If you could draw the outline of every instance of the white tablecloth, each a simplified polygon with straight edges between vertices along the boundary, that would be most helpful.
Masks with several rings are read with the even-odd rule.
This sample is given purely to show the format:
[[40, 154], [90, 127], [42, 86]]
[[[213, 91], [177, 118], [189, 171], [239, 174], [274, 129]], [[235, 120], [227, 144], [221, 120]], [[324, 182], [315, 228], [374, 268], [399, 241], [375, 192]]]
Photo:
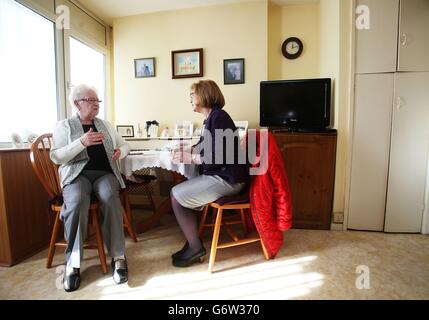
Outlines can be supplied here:
[[197, 165], [185, 164], [176, 164], [171, 161], [171, 155], [169, 151], [144, 151], [143, 154], [131, 154], [121, 160], [121, 171], [129, 180], [133, 180], [133, 172], [146, 168], [160, 168], [179, 173], [189, 179], [198, 175], [199, 174]]

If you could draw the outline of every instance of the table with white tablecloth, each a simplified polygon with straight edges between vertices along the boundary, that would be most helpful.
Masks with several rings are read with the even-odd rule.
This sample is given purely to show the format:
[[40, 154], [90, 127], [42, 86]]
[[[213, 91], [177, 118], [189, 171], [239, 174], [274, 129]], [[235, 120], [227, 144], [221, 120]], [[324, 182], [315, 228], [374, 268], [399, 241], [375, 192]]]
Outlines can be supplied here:
[[171, 159], [171, 153], [168, 151], [154, 151], [144, 151], [136, 153], [131, 153], [125, 158], [121, 160], [121, 171], [128, 179], [133, 180], [133, 172], [146, 168], [160, 168], [178, 173], [185, 177], [189, 179], [198, 175], [198, 166], [191, 164], [181, 164], [173, 163]]
[[[146, 169], [155, 169], [159, 168], [167, 170], [173, 173], [173, 179], [175, 183], [181, 182], [185, 178], [189, 179], [199, 175], [198, 169], [198, 165], [190, 164], [180, 164], [172, 162], [170, 151], [162, 151], [148, 150], [150, 151], [131, 152], [128, 156], [121, 160], [121, 173], [128, 179], [132, 181], [139, 181], [133, 175], [133, 173]], [[161, 204], [150, 218], [143, 222], [137, 225], [136, 230], [137, 233], [141, 233], [150, 229], [158, 222], [163, 215], [171, 210], [171, 202], [169, 198], [164, 201]]]

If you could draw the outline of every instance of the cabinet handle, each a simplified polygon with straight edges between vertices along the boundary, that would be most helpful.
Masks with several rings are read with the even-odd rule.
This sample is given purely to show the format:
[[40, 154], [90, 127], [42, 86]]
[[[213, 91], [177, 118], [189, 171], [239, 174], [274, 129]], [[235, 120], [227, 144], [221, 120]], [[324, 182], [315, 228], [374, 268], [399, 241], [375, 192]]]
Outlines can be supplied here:
[[401, 43], [403, 46], [407, 45], [407, 34], [403, 33], [401, 36]]

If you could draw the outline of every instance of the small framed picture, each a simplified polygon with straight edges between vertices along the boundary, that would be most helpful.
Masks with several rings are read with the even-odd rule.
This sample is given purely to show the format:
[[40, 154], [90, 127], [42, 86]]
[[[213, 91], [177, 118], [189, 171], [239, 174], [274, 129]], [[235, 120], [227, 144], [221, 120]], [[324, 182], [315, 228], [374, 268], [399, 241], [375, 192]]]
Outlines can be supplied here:
[[197, 49], [190, 49], [186, 50], [172, 51], [172, 78], [175, 79], [197, 77], [203, 77], [203, 48]]
[[245, 83], [245, 79], [244, 58], [239, 58], [235, 59], [225, 59], [224, 62], [224, 83], [225, 85], [232, 84], [243, 84]]
[[153, 57], [149, 58], [134, 59], [135, 78], [141, 78], [154, 77], [156, 76], [155, 65], [155, 59], [156, 58]]
[[183, 138], [188, 137], [186, 138], [192, 137], [193, 131], [193, 123], [189, 121], [181, 121], [183, 122], [176, 123], [175, 127], [174, 136], [175, 137]]
[[117, 131], [121, 136], [122, 137], [126, 138], [127, 137], [134, 137], [134, 127], [131, 125], [117, 125], [116, 127]]

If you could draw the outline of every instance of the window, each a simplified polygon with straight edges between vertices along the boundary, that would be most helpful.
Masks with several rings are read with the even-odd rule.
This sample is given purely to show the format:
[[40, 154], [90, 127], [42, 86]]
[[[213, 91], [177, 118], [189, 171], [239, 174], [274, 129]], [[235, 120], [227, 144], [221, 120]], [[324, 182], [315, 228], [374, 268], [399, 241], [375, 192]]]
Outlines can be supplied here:
[[103, 101], [100, 105], [100, 109], [98, 117], [105, 119], [105, 55], [70, 36], [69, 38], [70, 42], [70, 80], [72, 85], [76, 85], [82, 83], [94, 86], [97, 90], [99, 99]]
[[12, 0], [0, 0], [0, 116], [0, 142], [11, 141], [11, 133], [19, 133], [25, 142], [30, 133], [39, 134], [52, 131], [58, 118], [55, 56], [55, 24]]

